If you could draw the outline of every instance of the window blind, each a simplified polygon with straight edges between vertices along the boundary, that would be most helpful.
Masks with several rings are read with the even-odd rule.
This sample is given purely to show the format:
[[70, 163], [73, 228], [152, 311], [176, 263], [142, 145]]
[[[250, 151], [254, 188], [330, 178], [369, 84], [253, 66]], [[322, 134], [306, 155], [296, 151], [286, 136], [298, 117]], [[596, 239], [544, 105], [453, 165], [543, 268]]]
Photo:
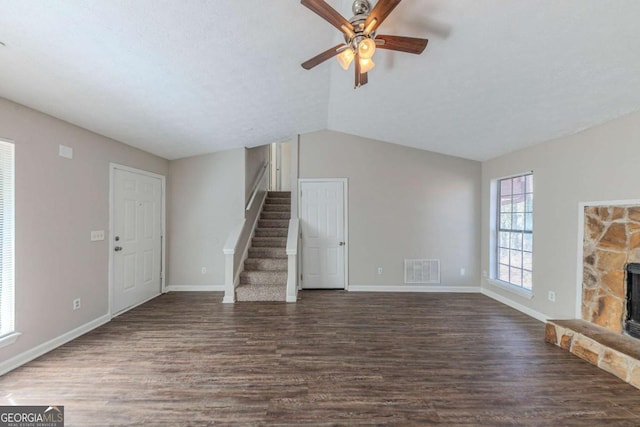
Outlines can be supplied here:
[[15, 315], [14, 298], [14, 284], [15, 280], [14, 265], [15, 227], [14, 162], [14, 144], [0, 139], [0, 337], [10, 334], [14, 331], [14, 319]]

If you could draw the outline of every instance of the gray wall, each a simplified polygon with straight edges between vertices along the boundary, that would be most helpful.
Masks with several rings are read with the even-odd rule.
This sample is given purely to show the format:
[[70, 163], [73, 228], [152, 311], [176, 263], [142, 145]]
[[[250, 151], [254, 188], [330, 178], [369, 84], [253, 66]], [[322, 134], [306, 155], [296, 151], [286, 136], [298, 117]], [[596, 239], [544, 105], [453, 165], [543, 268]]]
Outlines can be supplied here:
[[[0, 137], [15, 141], [16, 174], [16, 330], [22, 334], [16, 343], [0, 350], [0, 361], [4, 361], [44, 343], [107, 314], [109, 306], [108, 266], [109, 252], [109, 163], [113, 162], [167, 176], [168, 161], [11, 102], [0, 98]], [[59, 143], [74, 149], [74, 158], [70, 160], [58, 156]], [[90, 242], [90, 230], [105, 230], [105, 241]], [[74, 298], [82, 298], [82, 308], [76, 311], [71, 310]]]
[[[482, 270], [489, 272], [490, 185], [492, 180], [508, 175], [534, 170], [534, 215], [533, 296], [530, 300], [499, 288], [483, 280], [483, 288], [511, 301], [551, 318], [574, 318], [577, 297], [578, 239], [578, 208], [580, 202], [640, 199], [640, 181], [637, 173], [640, 162], [640, 113], [635, 113], [580, 133], [541, 144], [485, 162], [482, 167]], [[556, 292], [556, 303], [548, 302], [547, 295], [551, 290]]]
[[[245, 149], [237, 149], [171, 161], [169, 167], [168, 190], [171, 195], [168, 207], [168, 231], [169, 235], [168, 268], [168, 286], [217, 286], [221, 291], [224, 284], [224, 260], [223, 247], [231, 229], [244, 219], [245, 199]], [[202, 274], [202, 267], [206, 267], [206, 273]]]
[[[270, 155], [269, 145], [264, 145], [244, 150], [246, 154], [245, 171], [245, 206], [249, 200], [256, 180], [262, 172], [262, 167], [264, 164], [269, 162], [269, 153]], [[268, 186], [268, 175], [265, 179]]]
[[[479, 287], [480, 279], [480, 265], [478, 257], [480, 249], [480, 185], [481, 163], [330, 131], [324, 131], [300, 136], [299, 155], [299, 178], [349, 178], [349, 285], [399, 286], [404, 283], [403, 262], [404, 258], [436, 258], [441, 260], [441, 286]], [[377, 267], [383, 267], [383, 275], [377, 275]], [[461, 276], [460, 268], [466, 269], [466, 276]]]

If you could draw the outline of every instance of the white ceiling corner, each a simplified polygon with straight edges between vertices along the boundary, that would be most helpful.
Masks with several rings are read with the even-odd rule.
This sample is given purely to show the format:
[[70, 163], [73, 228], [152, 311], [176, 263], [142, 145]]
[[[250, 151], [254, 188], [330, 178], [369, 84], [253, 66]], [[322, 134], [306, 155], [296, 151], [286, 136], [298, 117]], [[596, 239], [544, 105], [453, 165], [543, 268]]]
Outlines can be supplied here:
[[[485, 160], [522, 147], [572, 133], [640, 109], [640, 3], [636, 0], [537, 0], [485, 0], [403, 0], [378, 32], [430, 38], [425, 54], [417, 56], [380, 50], [375, 56], [376, 68], [370, 73], [369, 84], [353, 91], [353, 75], [330, 60], [307, 72], [299, 64], [341, 40], [337, 30], [295, 1], [167, 0], [48, 0], [0, 0], [0, 58], [0, 96], [170, 159], [282, 140], [294, 134], [329, 129], [476, 160]], [[329, 0], [330, 4], [349, 19], [351, 0]]]

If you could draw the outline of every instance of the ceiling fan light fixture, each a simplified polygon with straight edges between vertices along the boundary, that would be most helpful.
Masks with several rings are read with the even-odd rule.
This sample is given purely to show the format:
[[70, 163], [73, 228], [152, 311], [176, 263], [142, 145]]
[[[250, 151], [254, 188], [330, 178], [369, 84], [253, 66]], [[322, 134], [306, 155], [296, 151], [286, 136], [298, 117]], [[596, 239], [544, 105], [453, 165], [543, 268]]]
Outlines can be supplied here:
[[349, 67], [355, 56], [353, 51], [351, 48], [347, 48], [349, 49], [346, 49], [336, 57], [338, 62], [340, 65], [344, 70], [348, 70]]
[[366, 59], [371, 59], [374, 54], [376, 49], [376, 45], [374, 40], [370, 38], [365, 38], [359, 42], [358, 47], [358, 54], [361, 58]]
[[361, 58], [360, 61], [360, 72], [363, 74], [368, 72], [374, 68], [375, 66], [375, 62], [370, 59]]
[[380, 26], [402, 0], [377, 0], [375, 6], [371, 9], [371, 0], [353, 0], [352, 10], [354, 15], [349, 21], [338, 12], [325, 0], [300, 0], [300, 3], [340, 31], [344, 37], [344, 43], [333, 47], [317, 55], [301, 64], [304, 69], [309, 70], [335, 56], [341, 67], [345, 70], [349, 69], [351, 62], [354, 62], [355, 74], [355, 88], [368, 84], [368, 72], [374, 68], [375, 64], [372, 59], [377, 48], [414, 54], [422, 54], [429, 40], [420, 38], [378, 34], [377, 31]]

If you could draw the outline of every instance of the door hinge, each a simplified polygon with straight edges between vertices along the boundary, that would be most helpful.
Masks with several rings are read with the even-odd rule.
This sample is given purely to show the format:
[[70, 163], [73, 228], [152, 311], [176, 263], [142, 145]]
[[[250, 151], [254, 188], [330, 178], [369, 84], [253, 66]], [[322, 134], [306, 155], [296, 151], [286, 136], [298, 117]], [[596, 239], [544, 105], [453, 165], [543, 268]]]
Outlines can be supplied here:
[[302, 233], [300, 233], [300, 239], [302, 239]]
[[300, 278], [301, 282], [303, 280], [303, 276], [301, 273]]

